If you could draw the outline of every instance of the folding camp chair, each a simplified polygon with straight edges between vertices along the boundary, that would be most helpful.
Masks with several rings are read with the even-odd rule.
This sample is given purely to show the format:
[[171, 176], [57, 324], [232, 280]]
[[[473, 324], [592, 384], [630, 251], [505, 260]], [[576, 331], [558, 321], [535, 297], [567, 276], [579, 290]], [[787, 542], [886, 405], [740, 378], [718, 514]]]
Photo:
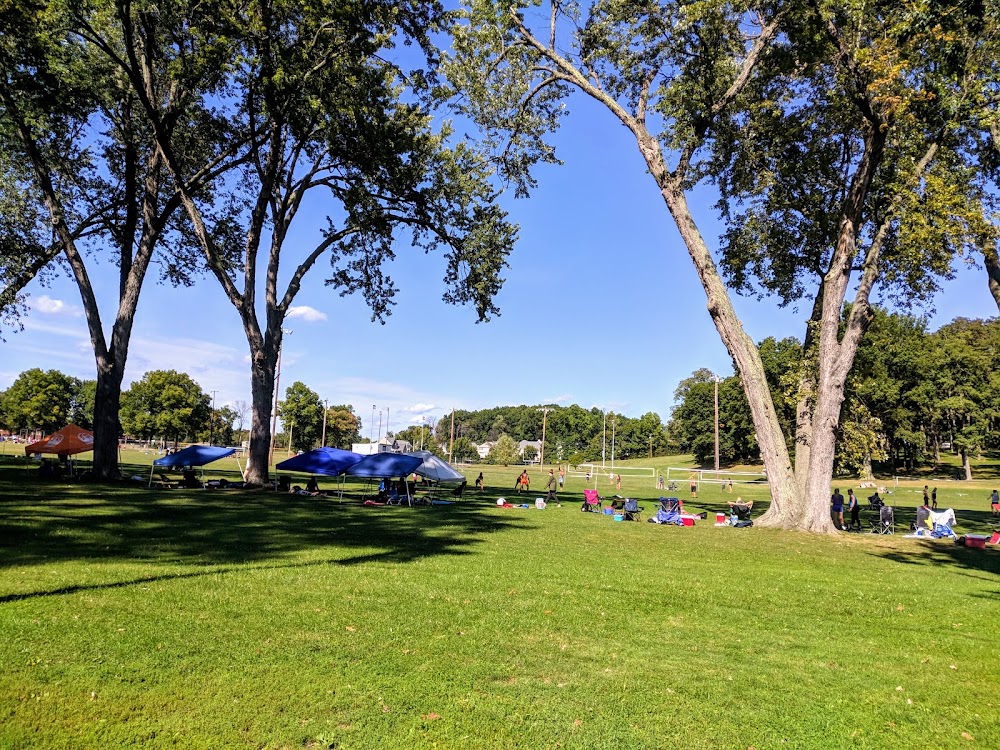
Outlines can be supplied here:
[[931, 525], [929, 522], [931, 510], [926, 506], [917, 507], [915, 520], [911, 525], [911, 531], [915, 532], [919, 530], [926, 532], [931, 531]]
[[639, 506], [637, 500], [633, 498], [626, 498], [624, 504], [623, 509], [624, 521], [639, 521], [643, 508]]
[[683, 525], [683, 521], [681, 517], [682, 503], [678, 498], [672, 498], [660, 497], [660, 505], [654, 516], [649, 519], [649, 522], [659, 524]]
[[890, 535], [894, 534], [894, 512], [892, 507], [883, 505], [879, 510], [879, 516], [870, 520], [871, 529], [871, 533], [883, 535]]
[[596, 489], [585, 489], [584, 492], [585, 499], [581, 507], [581, 511], [588, 512], [595, 512], [600, 513], [602, 508], [602, 499], [599, 495]]

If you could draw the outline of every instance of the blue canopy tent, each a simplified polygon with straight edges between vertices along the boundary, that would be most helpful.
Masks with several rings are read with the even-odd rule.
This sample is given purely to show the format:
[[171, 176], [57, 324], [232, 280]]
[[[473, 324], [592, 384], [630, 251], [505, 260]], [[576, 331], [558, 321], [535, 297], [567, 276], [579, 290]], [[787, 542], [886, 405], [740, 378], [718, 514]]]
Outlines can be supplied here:
[[153, 473], [156, 468], [165, 469], [177, 469], [199, 467], [235, 453], [235, 449], [222, 447], [198, 445], [192, 445], [173, 454], [154, 460], [151, 468], [149, 486], [152, 486]]
[[290, 458], [276, 465], [276, 470], [290, 471], [331, 476], [342, 476], [345, 470], [362, 460], [362, 454], [335, 448], [321, 447]]
[[335, 476], [342, 474], [345, 470], [361, 461], [363, 456], [353, 452], [335, 448], [321, 447], [290, 458], [276, 465], [276, 469], [287, 471], [294, 471], [311, 474], [317, 474]]
[[[385, 453], [376, 453], [364, 457], [358, 462], [346, 469], [344, 474], [348, 476], [377, 479], [405, 478], [424, 462], [420, 457], [405, 454]], [[408, 505], [412, 505], [408, 482], [406, 486], [406, 499]]]

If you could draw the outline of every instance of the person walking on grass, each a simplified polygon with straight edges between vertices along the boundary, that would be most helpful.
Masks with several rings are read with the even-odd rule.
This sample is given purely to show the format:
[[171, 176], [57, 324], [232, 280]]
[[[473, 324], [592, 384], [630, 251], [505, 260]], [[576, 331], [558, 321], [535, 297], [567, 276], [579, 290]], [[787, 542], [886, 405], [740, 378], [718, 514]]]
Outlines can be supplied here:
[[547, 503], [556, 502], [557, 507], [562, 507], [557, 501], [557, 481], [552, 469], [550, 468], [547, 485], [547, 496], [546, 501]]
[[831, 507], [836, 527], [841, 530], [845, 530], [843, 512], [844, 500], [843, 496], [840, 492], [839, 488], [835, 488], [832, 496], [831, 497]]
[[698, 487], [697, 478], [697, 474], [694, 472], [692, 472], [689, 479], [691, 498], [697, 498], [697, 491]]
[[857, 531], [861, 531], [860, 516], [859, 518], [860, 508], [857, 498], [854, 493], [853, 489], [848, 489], [848, 508], [851, 514], [850, 528]]
[[937, 489], [936, 487], [932, 489], [931, 502], [931, 510], [937, 510]]
[[484, 479], [483, 474], [484, 473], [480, 472], [476, 480], [476, 487], [479, 492], [484, 492]]
[[565, 471], [561, 466], [560, 468], [558, 478], [558, 485], [560, 490], [562, 490], [564, 486]]

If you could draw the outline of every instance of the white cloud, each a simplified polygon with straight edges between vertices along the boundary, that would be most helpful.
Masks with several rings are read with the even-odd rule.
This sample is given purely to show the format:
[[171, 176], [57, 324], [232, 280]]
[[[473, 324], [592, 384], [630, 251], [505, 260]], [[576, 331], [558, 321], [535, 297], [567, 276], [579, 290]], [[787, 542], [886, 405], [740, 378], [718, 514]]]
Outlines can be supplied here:
[[326, 314], [309, 306], [294, 306], [289, 308], [286, 318], [290, 319], [299, 318], [307, 322], [316, 322], [325, 321], [328, 319]]
[[418, 403], [411, 406], [402, 407], [401, 411], [409, 413], [413, 413], [418, 414], [425, 413], [436, 410], [437, 406], [433, 404], [422, 403]]
[[81, 310], [78, 307], [68, 304], [62, 300], [52, 298], [47, 295], [42, 295], [33, 299], [31, 307], [38, 312], [45, 314], [49, 314], [56, 315], [60, 314], [79, 315]]
[[561, 404], [573, 401], [573, 396], [570, 394], [564, 394], [548, 400], [546, 403], [552, 403]]

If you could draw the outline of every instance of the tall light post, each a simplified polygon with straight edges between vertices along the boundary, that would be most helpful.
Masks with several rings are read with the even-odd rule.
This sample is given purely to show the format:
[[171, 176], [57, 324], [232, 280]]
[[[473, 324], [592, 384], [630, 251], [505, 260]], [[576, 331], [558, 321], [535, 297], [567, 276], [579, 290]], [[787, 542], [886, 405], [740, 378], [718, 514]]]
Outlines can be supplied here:
[[543, 429], [540, 456], [540, 467], [544, 467], [544, 452], [546, 433], [547, 413], [553, 409], [549, 407], [542, 407], [535, 410], [543, 412]]
[[614, 414], [612, 414], [612, 443], [611, 464], [611, 468], [612, 474], [614, 471], [615, 447], [615, 437], [616, 419]]
[[210, 446], [214, 444], [214, 426], [216, 411], [216, 390], [212, 390], [212, 411], [210, 423]]
[[327, 415], [328, 409], [328, 399], [324, 399], [324, 405], [323, 422], [321, 443], [324, 448], [326, 445]]
[[280, 388], [280, 378], [283, 348], [283, 336], [292, 334], [293, 330], [281, 328], [282, 340], [279, 346], [276, 370], [272, 419], [271, 434], [268, 465], [273, 465], [273, 457], [275, 442], [276, 425], [278, 413], [278, 404]]
[[451, 417], [451, 424], [449, 446], [448, 454], [449, 456], [449, 462], [453, 462], [454, 429], [455, 409], [453, 406]]
[[602, 445], [602, 472], [605, 467], [606, 447], [606, 435], [607, 413], [606, 409], [603, 409]]
[[373, 404], [372, 409], [372, 415], [370, 425], [370, 443], [374, 442], [373, 441], [373, 434], [375, 422], [375, 415], [376, 405]]
[[424, 436], [424, 432], [426, 425], [426, 416], [421, 416], [421, 429], [420, 446], [420, 450], [423, 451]]
[[719, 377], [713, 374], [714, 384], [714, 441], [715, 445], [714, 462], [714, 466], [717, 480], [720, 466], [719, 433]]

